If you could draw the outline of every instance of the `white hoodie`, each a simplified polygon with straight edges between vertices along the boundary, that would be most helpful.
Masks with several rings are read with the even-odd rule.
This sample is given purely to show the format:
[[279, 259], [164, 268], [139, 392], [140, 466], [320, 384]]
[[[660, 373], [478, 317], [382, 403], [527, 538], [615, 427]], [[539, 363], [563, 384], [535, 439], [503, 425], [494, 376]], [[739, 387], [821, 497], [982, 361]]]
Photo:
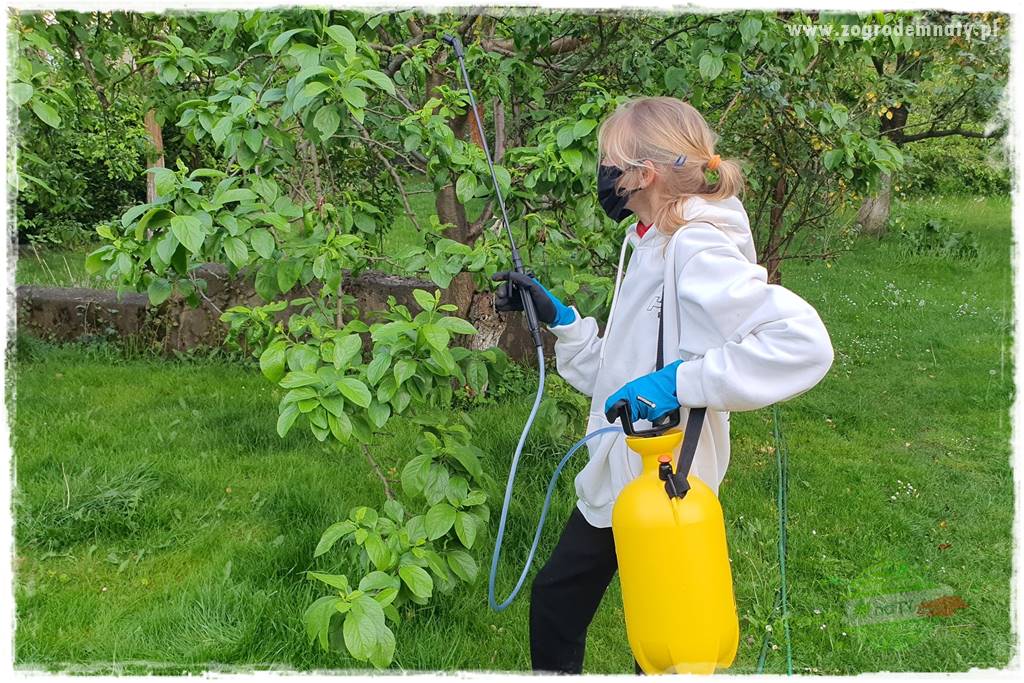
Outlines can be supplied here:
[[[555, 352], [558, 373], [573, 386], [593, 398], [586, 433], [608, 425], [603, 406], [610, 395], [628, 382], [655, 370], [660, 301], [663, 284], [666, 300], [664, 333], [665, 365], [683, 359], [677, 370], [677, 396], [683, 409], [681, 419], [685, 425], [689, 407], [708, 407], [691, 472], [717, 492], [730, 459], [729, 411], [757, 409], [802, 394], [822, 379], [832, 364], [833, 352], [827, 331], [813, 306], [782, 286], [767, 284], [767, 271], [756, 263], [755, 247], [745, 209], [737, 198], [714, 202], [695, 197], [686, 203], [685, 216], [689, 223], [669, 238], [652, 226], [640, 239], [633, 224], [628, 228], [621, 250], [615, 292], [604, 337], [599, 337], [596, 319], [577, 315], [574, 323], [549, 328], [556, 336]], [[575, 479], [579, 508], [591, 526], [610, 527], [612, 508], [621, 489], [642, 471], [640, 457], [627, 450], [623, 433], [609, 433], [588, 442], [590, 460]], [[627, 244], [634, 247], [624, 279], [622, 268]], [[639, 421], [637, 428], [651, 427], [648, 421]]]

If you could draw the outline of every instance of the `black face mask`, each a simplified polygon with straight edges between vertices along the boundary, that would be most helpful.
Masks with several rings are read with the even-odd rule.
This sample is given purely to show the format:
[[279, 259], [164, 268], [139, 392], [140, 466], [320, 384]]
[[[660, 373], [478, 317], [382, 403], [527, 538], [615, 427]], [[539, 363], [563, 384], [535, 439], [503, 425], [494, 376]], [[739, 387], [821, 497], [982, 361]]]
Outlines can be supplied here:
[[633, 214], [631, 210], [625, 207], [634, 191], [630, 191], [620, 194], [616, 187], [617, 182], [624, 172], [620, 168], [613, 166], [601, 165], [598, 170], [597, 191], [599, 203], [611, 219], [618, 222]]

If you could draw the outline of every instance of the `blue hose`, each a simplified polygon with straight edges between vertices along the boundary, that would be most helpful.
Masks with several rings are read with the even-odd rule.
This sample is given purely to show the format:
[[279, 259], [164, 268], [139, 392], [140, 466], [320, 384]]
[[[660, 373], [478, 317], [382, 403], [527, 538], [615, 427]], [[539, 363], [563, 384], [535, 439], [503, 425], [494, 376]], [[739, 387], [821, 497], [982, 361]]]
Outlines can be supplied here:
[[621, 426], [610, 426], [596, 430], [586, 435], [572, 446], [559, 463], [550, 480], [538, 523], [525, 565], [514, 588], [506, 599], [499, 603], [495, 596], [495, 584], [510, 503], [519, 461], [524, 446], [539, 408], [543, 393], [545, 376], [544, 357], [542, 348], [538, 347], [539, 384], [533, 406], [520, 437], [511, 464], [491, 565], [488, 586], [488, 601], [492, 610], [499, 612], [507, 608], [514, 600], [522, 588], [535, 556], [558, 478], [571, 456], [589, 440], [601, 434], [612, 432], [621, 432]]

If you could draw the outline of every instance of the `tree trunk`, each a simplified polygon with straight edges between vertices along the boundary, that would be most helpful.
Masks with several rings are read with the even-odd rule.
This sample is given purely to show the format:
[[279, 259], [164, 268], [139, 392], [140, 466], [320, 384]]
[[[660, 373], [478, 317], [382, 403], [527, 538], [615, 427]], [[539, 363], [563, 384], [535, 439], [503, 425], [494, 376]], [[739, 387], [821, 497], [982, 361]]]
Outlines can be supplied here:
[[[145, 113], [144, 124], [151, 141], [153, 148], [152, 152], [147, 158], [147, 168], [160, 167], [165, 167], [164, 150], [161, 127], [156, 120], [156, 109], [150, 109]], [[157, 198], [154, 173], [147, 173], [147, 203], [153, 203]]]
[[782, 275], [781, 270], [781, 243], [783, 235], [783, 212], [788, 186], [787, 178], [783, 169], [772, 191], [772, 205], [769, 218], [769, 233], [767, 242], [765, 246], [765, 257], [762, 264], [768, 272], [768, 281], [773, 284], [781, 284]]
[[888, 173], [881, 174], [879, 191], [876, 196], [865, 198], [858, 212], [857, 221], [863, 233], [880, 238], [886, 234], [891, 205], [892, 193], [892, 176]]
[[[458, 314], [471, 322], [480, 332], [470, 340], [470, 349], [484, 349], [495, 345], [505, 332], [506, 318], [495, 313], [493, 309], [493, 297], [490, 291], [476, 291], [472, 274], [463, 271], [455, 277], [449, 286], [448, 295], [452, 303], [459, 307]], [[435, 198], [435, 208], [440, 222], [454, 225], [445, 233], [449, 238], [462, 243], [470, 244], [476, 239], [471, 234], [471, 226], [466, 216], [465, 208], [456, 197], [454, 181], [438, 192]], [[466, 114], [454, 118], [448, 122], [456, 137], [460, 139], [471, 139], [479, 146], [483, 147], [473, 114], [467, 110]], [[449, 80], [446, 70], [448, 65], [447, 51], [439, 51], [432, 65], [427, 84], [427, 96], [439, 96], [435, 89]]]

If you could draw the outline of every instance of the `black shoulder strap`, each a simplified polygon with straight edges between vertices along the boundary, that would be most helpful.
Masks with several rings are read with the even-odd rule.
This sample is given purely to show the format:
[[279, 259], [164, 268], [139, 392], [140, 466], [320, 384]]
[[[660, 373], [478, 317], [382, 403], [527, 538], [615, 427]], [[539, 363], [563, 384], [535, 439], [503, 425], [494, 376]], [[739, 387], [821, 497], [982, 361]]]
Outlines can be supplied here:
[[[689, 488], [686, 479], [691, 469], [706, 413], [706, 407], [690, 408], [684, 435], [682, 448], [674, 475], [677, 486], [677, 490], [684, 491]], [[659, 324], [658, 341], [656, 357], [656, 369], [661, 370], [664, 366], [664, 328], [663, 315], [665, 303], [665, 294], [663, 285], [661, 300], [661, 310], [659, 314]]]

